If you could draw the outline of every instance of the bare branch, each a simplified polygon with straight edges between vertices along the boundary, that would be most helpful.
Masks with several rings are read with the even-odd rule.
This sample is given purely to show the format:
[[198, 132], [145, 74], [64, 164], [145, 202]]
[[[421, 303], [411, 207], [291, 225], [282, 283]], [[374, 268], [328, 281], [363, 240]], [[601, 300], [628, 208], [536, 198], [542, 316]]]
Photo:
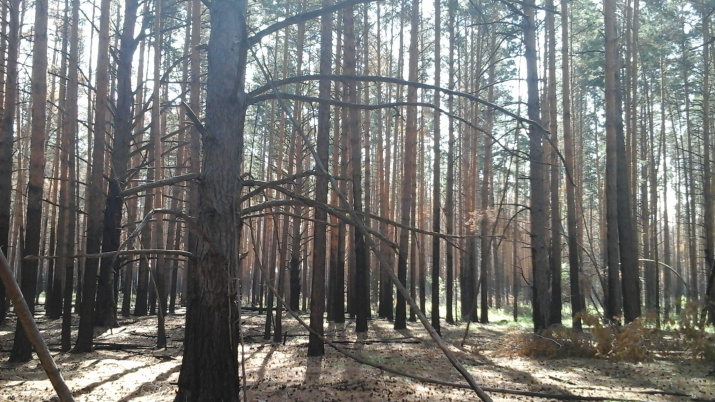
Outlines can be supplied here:
[[257, 43], [263, 38], [284, 28], [319, 17], [323, 15], [332, 13], [348, 7], [364, 3], [376, 2], [380, 0], [349, 0], [328, 7], [324, 7], [316, 10], [306, 12], [289, 17], [270, 26], [256, 33], [250, 37], [246, 39], [249, 46], [255, 45]]
[[269, 91], [274, 87], [276, 88], [287, 85], [301, 82], [322, 80], [343, 81], [349, 80], [371, 82], [379, 82], [410, 86], [426, 90], [438, 91], [444, 94], [460, 97], [479, 103], [504, 114], [514, 119], [523, 124], [533, 124], [541, 127], [538, 123], [477, 96], [467, 93], [446, 88], [418, 82], [414, 82], [398, 78], [381, 76], [349, 75], [339, 74], [335, 75], [331, 74], [313, 74], [286, 78], [281, 80], [272, 81], [265, 85], [256, 89], [248, 94], [249, 99], [258, 95]]
[[190, 173], [182, 175], [168, 178], [126, 189], [120, 192], [120, 197], [125, 197], [158, 187], [171, 185], [182, 182], [187, 181], [193, 180], [199, 177], [199, 173]]
[[99, 258], [128, 255], [151, 255], [155, 254], [168, 255], [176, 255], [190, 258], [194, 258], [193, 254], [187, 251], [183, 250], [150, 249], [130, 249], [128, 250], [123, 250], [106, 252], [91, 254], [56, 255], [48, 256], [28, 256], [24, 259], [31, 260], [48, 260], [62, 258]]

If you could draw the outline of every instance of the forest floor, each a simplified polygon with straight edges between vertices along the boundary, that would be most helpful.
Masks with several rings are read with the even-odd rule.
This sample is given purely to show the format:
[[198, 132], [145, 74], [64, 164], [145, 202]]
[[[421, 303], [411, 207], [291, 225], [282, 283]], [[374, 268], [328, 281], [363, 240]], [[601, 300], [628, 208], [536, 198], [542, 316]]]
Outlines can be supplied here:
[[[529, 331], [523, 327], [503, 321], [487, 325], [471, 324], [464, 346], [460, 346], [466, 325], [443, 325], [442, 333], [459, 360], [482, 387], [536, 393], [528, 395], [488, 391], [494, 400], [565, 400], [577, 396], [601, 400], [656, 401], [715, 400], [715, 378], [713, 363], [694, 358], [686, 353], [651, 354], [646, 360], [637, 363], [595, 358], [529, 358], [514, 352]], [[262, 339], [264, 316], [257, 316], [255, 312], [245, 312], [244, 317], [245, 382], [248, 401], [454, 401], [477, 400], [472, 390], [428, 383], [387, 373], [383, 370], [360, 364], [327, 346], [325, 358], [306, 358], [308, 333], [290, 317], [284, 319], [285, 342], [273, 343]], [[106, 331], [96, 338], [97, 351], [84, 354], [59, 353], [61, 320], [49, 320], [43, 316], [36, 317], [57, 364], [77, 401], [172, 401], [176, 391], [181, 359], [184, 324], [183, 311], [167, 317], [168, 349], [155, 350], [156, 317], [131, 317], [120, 320], [121, 327]], [[326, 327], [326, 335], [345, 349], [373, 363], [433, 379], [466, 384], [418, 323], [408, 323], [407, 330], [395, 331], [389, 321], [371, 320], [367, 337], [358, 340], [354, 331], [354, 321], [348, 321], [344, 328]], [[12, 343], [14, 320], [10, 319], [0, 330], [0, 401], [48, 401], [55, 395], [37, 360], [22, 364], [7, 363]]]

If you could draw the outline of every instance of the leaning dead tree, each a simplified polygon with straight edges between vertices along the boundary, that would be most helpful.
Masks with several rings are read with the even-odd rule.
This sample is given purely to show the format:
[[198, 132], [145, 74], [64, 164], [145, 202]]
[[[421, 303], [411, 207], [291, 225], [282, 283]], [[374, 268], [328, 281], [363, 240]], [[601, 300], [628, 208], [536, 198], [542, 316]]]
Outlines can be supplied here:
[[58, 396], [62, 402], [74, 401], [72, 394], [62, 377], [38, 328], [29, 307], [11, 270], [10, 265], [1, 249], [0, 252], [0, 278], [13, 305], [19, 321], [23, 328], [25, 333], [38, 356], [42, 366], [53, 386]]

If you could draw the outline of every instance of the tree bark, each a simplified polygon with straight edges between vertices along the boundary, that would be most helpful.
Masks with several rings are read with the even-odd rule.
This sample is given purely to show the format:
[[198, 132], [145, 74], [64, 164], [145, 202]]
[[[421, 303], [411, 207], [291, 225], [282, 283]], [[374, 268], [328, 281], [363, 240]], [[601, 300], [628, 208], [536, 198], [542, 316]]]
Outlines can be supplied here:
[[[17, 99], [17, 89], [18, 73], [17, 69], [18, 59], [19, 35], [20, 24], [19, 19], [19, 10], [22, 0], [13, 0], [8, 3], [9, 20], [8, 25], [6, 71], [4, 100], [1, 125], [0, 126], [0, 251], [9, 254], [9, 246], [12, 210], [11, 206], [13, 159], [14, 121]], [[4, 323], [7, 310], [5, 288], [0, 285], [0, 326]]]
[[[560, 192], [560, 161], [558, 157], [558, 133], [556, 79], [556, 50], [555, 13], [548, 11], [546, 15], [546, 26], [548, 45], [547, 57], [548, 71], [547, 98], [549, 115], [548, 120], [551, 141], [549, 154], [550, 168], [550, 194], [551, 208], [550, 243], [549, 261], [551, 277], [551, 297], [549, 319], [549, 325], [557, 324], [562, 325], [562, 296], [561, 266], [562, 262], [561, 249], [562, 234]], [[555, 8], [553, 0], [548, 0], [546, 4], [547, 9], [551, 10]]]
[[241, 222], [238, 218], [237, 204], [242, 189], [243, 133], [246, 109], [245, 88], [245, 71], [247, 55], [246, 38], [246, 0], [214, 0], [210, 4], [211, 31], [208, 48], [208, 62], [206, 120], [203, 151], [204, 159], [199, 187], [198, 224], [205, 237], [199, 237], [191, 249], [197, 260], [194, 277], [195, 288], [188, 300], [183, 361], [175, 401], [238, 401], [239, 388], [235, 300], [236, 296], [235, 279], [239, 264], [238, 247], [240, 240]]
[[619, 245], [620, 267], [624, 317], [626, 322], [631, 322], [641, 315], [640, 302], [640, 288], [637, 231], [633, 220], [632, 195], [630, 177], [630, 163], [627, 157], [622, 114], [622, 104], [617, 47], [616, 22], [615, 5], [613, 0], [604, 0], [604, 18], [606, 41], [606, 99], [607, 107], [611, 113], [606, 112], [606, 126], [615, 132], [617, 170], [616, 174], [618, 241]]
[[710, 18], [712, 11], [703, 6], [702, 15], [703, 45], [703, 65], [702, 120], [703, 156], [703, 204], [704, 247], [705, 267], [704, 272], [708, 274], [705, 296], [705, 310], [707, 314], [707, 322], [715, 325], [715, 203], [713, 199], [712, 188], [713, 179], [712, 170], [710, 123], [710, 92], [709, 75], [711, 38], [710, 33]]
[[[454, 189], [455, 161], [455, 131], [453, 119], [450, 116], [448, 124], [448, 140], [445, 205], [445, 229], [446, 233], [454, 233]], [[446, 266], [445, 284], [446, 312], [445, 321], [450, 324], [455, 323], [453, 310], [454, 292], [454, 247], [450, 242], [446, 246], [445, 262]], [[448, 79], [448, 88], [453, 91], [455, 87], [455, 60], [456, 44], [455, 25], [456, 1], [450, 1], [448, 5], [448, 21], [449, 43], [448, 66], [449, 70]], [[449, 96], [447, 103], [449, 111], [454, 110], [454, 96]]]
[[[138, 0], [128, 0], [124, 6], [124, 18], [117, 60], [117, 105], [114, 117], [114, 132], [111, 157], [111, 168], [108, 193], [104, 213], [104, 223], [102, 245], [102, 252], [116, 251], [119, 247], [122, 230], [122, 219], [124, 204], [124, 200], [121, 194], [127, 184], [127, 168], [129, 164], [133, 122], [131, 110], [133, 101], [132, 90], [132, 64], [135, 51], [138, 43], [134, 36], [138, 6]], [[97, 300], [96, 325], [114, 327], [118, 325], [117, 321], [116, 300], [114, 300], [114, 279], [119, 267], [120, 260], [112, 257], [101, 258], [97, 292]]]
[[[25, 228], [25, 237], [22, 250], [21, 271], [21, 286], [23, 295], [28, 303], [29, 311], [34, 314], [35, 307], [34, 303], [37, 287], [37, 279], [39, 260], [35, 259], [24, 259], [30, 255], [39, 255], [42, 226], [42, 204], [45, 168], [46, 112], [47, 88], [47, 54], [48, 0], [38, 0], [35, 4], [36, 9], [33, 41], [32, 100], [30, 162], [27, 196]], [[30, 361], [32, 355], [31, 341], [26, 334], [24, 326], [18, 322], [9, 361], [16, 362]]]
[[[327, 262], [326, 238], [327, 224], [327, 213], [321, 209], [315, 209], [315, 217], [313, 247], [313, 257], [310, 306], [310, 327], [320, 335], [324, 333], [323, 327], [325, 307], [325, 278]], [[322, 103], [318, 106], [317, 156], [319, 160], [315, 163], [320, 163], [326, 170], [328, 165], [328, 154], [330, 119], [330, 106]], [[321, 45], [320, 68], [321, 74], [327, 74], [331, 73], [332, 55], [332, 37], [333, 15], [323, 15], [321, 19]], [[316, 202], [327, 204], [328, 186], [328, 179], [323, 175], [319, 175], [316, 179]], [[324, 356], [324, 343], [320, 338], [311, 333], [309, 337], [308, 356]], [[319, 97], [330, 97], [331, 82], [327, 80], [320, 80], [319, 85]], [[322, 0], [323, 8], [332, 5], [332, 0]]]
[[[439, 233], [441, 229], [441, 119], [440, 109], [441, 105], [441, 96], [440, 92], [435, 92], [434, 97], [435, 111], [434, 116], [433, 143], [432, 222], [432, 229], [435, 233]], [[436, 236], [432, 238], [431, 295], [431, 324], [436, 331], [441, 334], [439, 309], [440, 309], [440, 266], [441, 259], [440, 238]], [[435, 14], [435, 34], [434, 57], [435, 61], [434, 72], [434, 86], [441, 87], [441, 4], [440, 0], [435, 0], [434, 6]]]
[[576, 191], [575, 164], [574, 159], [575, 147], [572, 129], [571, 98], [571, 85], [570, 64], [568, 4], [568, 0], [561, 0], [561, 18], [562, 62], [561, 66], [562, 76], [562, 113], [564, 146], [566, 177], [567, 219], [569, 274], [569, 278], [572, 318], [572, 328], [577, 331], [581, 331], [582, 323], [580, 314], [584, 308], [581, 302], [580, 279], [581, 271], [579, 257], [579, 250], [578, 223], [576, 207]]
[[[408, 228], [412, 222], [411, 214], [415, 200], [416, 186], [417, 129], [417, 111], [415, 106], [408, 106], [407, 111], [404, 145], [403, 162], [403, 179], [401, 187], [401, 204], [400, 223], [404, 226], [400, 229], [399, 240], [398, 269], [398, 277], [403, 286], [407, 286], [407, 275], [410, 232]], [[418, 54], [419, 0], [412, 0], [410, 11], [410, 36], [408, 70], [408, 80], [417, 81], [418, 65]], [[404, 296], [398, 292], [394, 326], [395, 329], [406, 329], [406, 301]], [[417, 89], [411, 86], [407, 90], [407, 102], [415, 103], [417, 99]], [[417, 261], [410, 261], [414, 265]]]
[[534, 331], [539, 332], [545, 329], [548, 324], [550, 297], [549, 286], [549, 260], [547, 244], [548, 234], [548, 212], [549, 202], [547, 197], [546, 176], [543, 152], [543, 139], [546, 134], [541, 124], [537, 69], [536, 48], [536, 28], [534, 18], [534, 0], [528, 0], [523, 7], [524, 16], [523, 23], [525, 49], [525, 56], [527, 64], [528, 116], [533, 123], [529, 125], [530, 198], [531, 227], [530, 231], [531, 241], [533, 279], [533, 294], [532, 299]]
[[[367, 323], [370, 308], [369, 291], [370, 290], [368, 272], [369, 268], [367, 251], [363, 235], [359, 230], [355, 230], [353, 238], [354, 243], [355, 275], [355, 283], [353, 288], [355, 292], [356, 333], [366, 333], [368, 329]], [[361, 130], [359, 124], [359, 113], [357, 108], [348, 108], [346, 126], [348, 131], [346, 134], [350, 143], [350, 160], [351, 168], [353, 209], [359, 214], [363, 211], [362, 164]], [[354, 27], [354, 7], [347, 7], [344, 11], [345, 47], [345, 61], [344, 74], [352, 74], [356, 72], [355, 36]], [[358, 100], [356, 84], [353, 80], [347, 83], [347, 98], [350, 103], [356, 104]]]
[[618, 83], [616, 79], [617, 69], [617, 44], [614, 0], [604, 0], [604, 7], [605, 43], [606, 55], [605, 79], [606, 119], [606, 187], [605, 193], [606, 199], [606, 227], [608, 287], [605, 295], [606, 303], [605, 308], [606, 318], [612, 320], [621, 316], [623, 303], [623, 296], [621, 287], [620, 266], [619, 220], [618, 191], [617, 183], [618, 179], [618, 165], [616, 124], [616, 119], [620, 120], [622, 129], [622, 120], [616, 116], [619, 111], [616, 105], [616, 92]]
[[[102, 0], [99, 11], [99, 35], [95, 83], [96, 93], [96, 103], [93, 128], [92, 163], [86, 197], [87, 212], [86, 253], [92, 254], [100, 252], [103, 224], [102, 217], [103, 213], [102, 206], [104, 198], [104, 160], [106, 127], [108, 110], [109, 58], [109, 48], [110, 0]], [[93, 335], [95, 320], [95, 301], [97, 289], [97, 277], [99, 261], [94, 258], [88, 258], [85, 263], [83, 281], [82, 298], [78, 336], [73, 352], [80, 353], [92, 351]]]

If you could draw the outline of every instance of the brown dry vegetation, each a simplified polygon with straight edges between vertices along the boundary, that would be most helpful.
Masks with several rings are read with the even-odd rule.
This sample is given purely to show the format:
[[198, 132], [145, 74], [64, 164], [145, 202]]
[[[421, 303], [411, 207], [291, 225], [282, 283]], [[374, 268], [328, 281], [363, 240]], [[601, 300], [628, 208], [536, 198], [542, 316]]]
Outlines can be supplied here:
[[[715, 377], [712, 363], [697, 356], [676, 331], [655, 338], [651, 332], [637, 330], [624, 338], [629, 339], [651, 334], [650, 339], [658, 339], [665, 343], [649, 342], [643, 359], [620, 359], [594, 353], [592, 357], [573, 357], [597, 346], [599, 335], [593, 334], [575, 338], [564, 330], [553, 331], [553, 339], [535, 337], [522, 328], [502, 322], [488, 325], [472, 324], [465, 346], [452, 346], [460, 360], [484, 387], [552, 394], [551, 399], [489, 391], [495, 400], [561, 400], [568, 395], [615, 400], [666, 401], [687, 400], [715, 400]], [[307, 332], [292, 319], [285, 319], [284, 330], [288, 332], [283, 345], [262, 340], [263, 317], [249, 312], [244, 317], [244, 347], [247, 399], [251, 401], [459, 401], [477, 399], [471, 390], [426, 383], [386, 373], [382, 370], [359, 364], [331, 348], [326, 348], [326, 358], [306, 358]], [[49, 321], [43, 315], [37, 318], [60, 369], [78, 401], [172, 401], [180, 366], [184, 314], [167, 316], [168, 349], [154, 350], [156, 317], [132, 317], [121, 322], [122, 326], [105, 332], [96, 338], [97, 351], [87, 354], [65, 354], [58, 351], [60, 321]], [[328, 337], [347, 350], [375, 363], [438, 380], [464, 383], [419, 325], [410, 322], [406, 331], [394, 331], [390, 323], [383, 320], [372, 320], [367, 338], [358, 340], [354, 332], [354, 323], [350, 322], [343, 328], [327, 327]], [[7, 363], [14, 326], [12, 321], [0, 328], [0, 401], [42, 401], [51, 399], [54, 394], [37, 360], [19, 365]], [[466, 327], [443, 325], [443, 335], [452, 345], [459, 345]], [[550, 357], [530, 357], [540, 344]], [[574, 349], [569, 339], [577, 339], [582, 349]], [[674, 345], [666, 351], [663, 344]]]

